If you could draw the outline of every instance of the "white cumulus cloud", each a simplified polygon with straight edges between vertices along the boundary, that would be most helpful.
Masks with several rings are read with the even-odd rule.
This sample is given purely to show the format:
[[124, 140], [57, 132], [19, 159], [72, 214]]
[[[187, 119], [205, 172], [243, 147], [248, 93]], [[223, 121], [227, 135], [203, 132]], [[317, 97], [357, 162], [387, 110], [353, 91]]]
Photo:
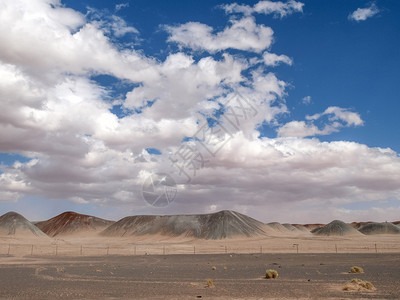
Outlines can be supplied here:
[[[305, 117], [307, 121], [293, 121], [289, 122], [278, 128], [277, 132], [279, 136], [286, 137], [306, 137], [320, 135], [328, 135], [339, 130], [344, 127], [358, 126], [362, 126], [364, 123], [359, 114], [340, 107], [328, 107], [324, 112]], [[321, 129], [313, 123], [318, 120], [324, 116], [328, 116], [328, 119], [325, 123], [322, 129]]]
[[359, 22], [360, 21], [364, 21], [369, 18], [370, 18], [379, 13], [379, 10], [375, 3], [372, 3], [369, 7], [365, 8], [359, 8], [353, 12], [349, 15], [349, 19], [352, 20]]
[[263, 59], [266, 66], [276, 66], [280, 64], [280, 63], [284, 63], [290, 65], [292, 65], [292, 59], [285, 55], [278, 55], [273, 53], [265, 52], [263, 56]]
[[234, 3], [223, 5], [221, 6], [227, 14], [237, 13], [241, 13], [245, 15], [250, 15], [255, 13], [262, 14], [272, 14], [276, 17], [280, 17], [281, 18], [296, 12], [302, 12], [303, 10], [304, 3], [298, 1], [290, 0], [286, 2], [278, 1], [273, 1], [266, 0], [257, 2], [254, 6], [252, 6]]
[[166, 26], [165, 28], [170, 35], [167, 41], [174, 42], [183, 47], [190, 48], [196, 50], [206, 50], [210, 52], [215, 52], [228, 49], [235, 49], [259, 53], [268, 48], [269, 48], [273, 40], [273, 30], [269, 27], [262, 25], [256, 25], [254, 17], [246, 17], [238, 20], [231, 20], [231, 24], [222, 31], [214, 33], [212, 27], [198, 22], [191, 22], [176, 26]]

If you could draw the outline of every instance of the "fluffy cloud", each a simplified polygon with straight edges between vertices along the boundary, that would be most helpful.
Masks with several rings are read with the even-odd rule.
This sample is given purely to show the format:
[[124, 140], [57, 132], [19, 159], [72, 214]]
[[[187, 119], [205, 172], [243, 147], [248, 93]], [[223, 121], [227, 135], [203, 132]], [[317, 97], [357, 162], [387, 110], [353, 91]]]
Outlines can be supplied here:
[[[153, 61], [132, 50], [119, 51], [106, 35], [107, 31], [111, 26], [117, 35], [122, 35], [135, 29], [126, 26], [119, 18], [112, 18], [114, 21], [104, 31], [104, 24], [96, 21], [90, 22], [80, 13], [62, 6], [60, 2], [56, 0], [47, 1], [37, 0], [31, 1], [19, 0], [3, 2], [0, 17], [2, 24], [0, 31], [0, 59], [5, 62], [19, 66], [23, 71], [47, 81], [54, 81], [59, 73], [69, 73], [80, 75], [96, 72], [108, 74], [134, 81], [140, 81], [147, 77], [153, 77], [158, 75], [152, 71]], [[16, 19], [19, 25], [15, 26]]]
[[[217, 61], [213, 58], [209, 56], [201, 59], [196, 63], [191, 56], [181, 53], [176, 53], [168, 56], [167, 58], [158, 68], [160, 76], [153, 79], [144, 81], [140, 87], [135, 88], [132, 92], [128, 93], [125, 101], [124, 106], [128, 108], [135, 108], [144, 107], [148, 101], [157, 101], [150, 107], [145, 108], [143, 114], [148, 117], [157, 120], [164, 118], [175, 119], [184, 118], [192, 116], [198, 111], [201, 111], [204, 106], [212, 104], [208, 100], [222, 95], [225, 91], [220, 85], [232, 86], [244, 80], [240, 73], [249, 66], [246, 61], [241, 61], [228, 54], [223, 54], [223, 60]], [[218, 108], [215, 105], [211, 108]]]
[[236, 13], [241, 13], [245, 15], [250, 15], [255, 13], [264, 14], [272, 14], [276, 17], [280, 17], [281, 18], [296, 12], [302, 12], [303, 10], [304, 3], [299, 2], [297, 1], [291, 0], [285, 3], [280, 1], [272, 1], [264, 0], [257, 3], [252, 7], [248, 5], [242, 5], [235, 3], [228, 4], [220, 6], [225, 10], [225, 12], [229, 14]]
[[[159, 213], [174, 213], [207, 212], [208, 207], [214, 206], [218, 209], [237, 209], [265, 221], [285, 218], [284, 211], [295, 209], [301, 211], [301, 215], [286, 221], [303, 222], [310, 219], [319, 207], [331, 207], [332, 211], [328, 214], [326, 209], [320, 217], [320, 221], [326, 221], [339, 214], [338, 205], [399, 197], [399, 177], [400, 159], [391, 149], [371, 148], [360, 144], [348, 142], [321, 142], [316, 140], [286, 138], [278, 139], [249, 139], [238, 132], [221, 150], [216, 157], [206, 157], [208, 162], [196, 173], [191, 184], [179, 186], [178, 196], [171, 206], [159, 211]], [[17, 193], [37, 193], [52, 198], [65, 198], [74, 201], [88, 201], [92, 203], [113, 203], [118, 206], [128, 203], [135, 208], [135, 213], [148, 211], [140, 195], [141, 182], [151, 173], [139, 170], [151, 170], [152, 166], [160, 164], [151, 161], [136, 163], [136, 167], [130, 154], [108, 150], [103, 144], [89, 146], [93, 149], [78, 163], [66, 164], [64, 160], [35, 160], [27, 164], [17, 164], [5, 174], [1, 174], [0, 181], [3, 190], [13, 196]], [[179, 182], [178, 171], [171, 168], [168, 172]], [[264, 210], [270, 206], [274, 210]], [[356, 216], [352, 215], [348, 220]]]
[[332, 128], [326, 127], [322, 130], [319, 129], [316, 125], [312, 124], [308, 124], [304, 121], [292, 121], [290, 122], [285, 124], [281, 127], [279, 128], [277, 132], [279, 136], [288, 137], [306, 137], [320, 135], [326, 135], [331, 133], [337, 130], [332, 130]]
[[[218, 209], [227, 208], [231, 205], [244, 206], [247, 212], [264, 220], [272, 220], [276, 211], [295, 210], [308, 207], [308, 218], [320, 207], [343, 205], [353, 202], [362, 201], [370, 201], [399, 196], [399, 176], [395, 171], [400, 165], [400, 160], [396, 153], [389, 149], [371, 148], [356, 143], [346, 142], [321, 142], [316, 139], [303, 139], [293, 138], [249, 140], [239, 134], [226, 145], [215, 159], [210, 161], [209, 167], [200, 171], [193, 188], [181, 191], [182, 197], [177, 200], [179, 205], [198, 197], [211, 205], [218, 205]], [[209, 188], [214, 189], [218, 202], [208, 197], [208, 193], [202, 194]], [[270, 211], [262, 209], [266, 206], [275, 208]], [[251, 199], [251, 201], [244, 202], [240, 199]], [[324, 219], [329, 215], [325, 210]]]
[[360, 21], [364, 21], [369, 18], [370, 18], [379, 13], [379, 10], [374, 2], [369, 7], [365, 8], [359, 8], [350, 14], [348, 18], [351, 20], [359, 22]]
[[231, 25], [220, 32], [214, 34], [212, 27], [196, 22], [191, 22], [177, 26], [166, 26], [165, 28], [170, 35], [168, 40], [179, 44], [180, 46], [197, 50], [206, 50], [212, 53], [215, 52], [228, 49], [234, 49], [257, 52], [258, 53], [270, 47], [273, 40], [273, 30], [269, 27], [262, 25], [256, 25], [254, 17], [248, 17], [237, 20], [231, 20]]
[[292, 59], [285, 55], [278, 55], [273, 53], [265, 52], [263, 56], [263, 59], [266, 66], [276, 66], [280, 64], [281, 63], [286, 63], [284, 64], [292, 65]]
[[[364, 123], [359, 114], [340, 107], [329, 107], [322, 113], [317, 114], [310, 116], [306, 116], [307, 123], [304, 121], [292, 121], [281, 126], [278, 130], [278, 135], [284, 137], [305, 137], [319, 135], [327, 135], [339, 131], [339, 129], [343, 127], [358, 126], [362, 126]], [[323, 129], [320, 129], [313, 123], [318, 120], [324, 116], [328, 116], [328, 121], [324, 125]]]
[[[323, 116], [327, 115], [329, 116], [329, 120], [333, 122], [339, 121], [343, 122], [343, 126], [360, 126], [364, 124], [364, 123], [359, 114], [355, 112], [352, 112], [347, 109], [342, 108], [334, 106], [333, 107], [329, 107], [322, 113], [309, 116], [306, 117], [307, 120], [316, 120], [322, 117]], [[340, 126], [339, 124], [336, 126]]]

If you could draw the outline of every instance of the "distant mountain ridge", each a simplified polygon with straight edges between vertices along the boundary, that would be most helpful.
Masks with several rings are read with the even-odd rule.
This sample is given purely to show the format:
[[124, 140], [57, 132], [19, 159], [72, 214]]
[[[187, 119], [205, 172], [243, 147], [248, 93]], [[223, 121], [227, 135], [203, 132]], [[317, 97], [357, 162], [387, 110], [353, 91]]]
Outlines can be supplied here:
[[0, 235], [4, 236], [23, 235], [43, 237], [74, 236], [86, 237], [90, 236], [121, 237], [152, 235], [162, 235], [168, 237], [189, 237], [203, 239], [220, 239], [238, 237], [271, 236], [275, 237], [307, 235], [335, 236], [386, 234], [400, 234], [400, 221], [378, 223], [369, 221], [346, 223], [339, 220], [335, 220], [328, 224], [303, 224], [305, 225], [273, 222], [266, 224], [240, 213], [228, 210], [214, 213], [183, 215], [144, 215], [128, 216], [116, 222], [70, 211], [62, 213], [48, 220], [32, 223], [16, 212], [8, 212], [0, 217]]

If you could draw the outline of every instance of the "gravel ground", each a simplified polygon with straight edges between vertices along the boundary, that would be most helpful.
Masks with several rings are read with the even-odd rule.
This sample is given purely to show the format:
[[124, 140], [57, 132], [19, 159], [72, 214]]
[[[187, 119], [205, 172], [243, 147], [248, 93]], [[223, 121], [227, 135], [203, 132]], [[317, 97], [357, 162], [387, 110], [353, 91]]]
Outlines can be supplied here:
[[[170, 255], [79, 257], [31, 257], [17, 258], [0, 256], [0, 299], [114, 299], [118, 298], [131, 299], [400, 299], [400, 255], [394, 254], [240, 254], [212, 255]], [[342, 290], [344, 284], [353, 278], [358, 278], [372, 282], [376, 286], [376, 291], [360, 292], [347, 292]], [[275, 269], [280, 273], [277, 279], [264, 279], [266, 269]], [[364, 268], [365, 274], [348, 274], [351, 266], [359, 266]], [[205, 285], [208, 278], [212, 279], [215, 287], [211, 288]]]

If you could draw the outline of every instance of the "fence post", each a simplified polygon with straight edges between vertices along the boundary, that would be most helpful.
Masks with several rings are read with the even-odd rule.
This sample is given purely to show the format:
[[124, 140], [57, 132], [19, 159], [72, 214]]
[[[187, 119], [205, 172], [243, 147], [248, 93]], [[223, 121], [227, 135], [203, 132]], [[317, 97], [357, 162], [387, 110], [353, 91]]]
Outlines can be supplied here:
[[193, 254], [196, 254], [196, 250], [194, 245], [193, 248]]
[[136, 244], [134, 247], [134, 255], [136, 255]]
[[58, 246], [56, 243], [55, 252], [55, 256], [57, 256], [58, 252]]
[[163, 247], [163, 255], [165, 255], [165, 244]]
[[297, 255], [299, 252], [298, 247], [299, 249], [299, 244], [294, 244], [292, 245], [296, 247]]
[[377, 244], [375, 242], [375, 249], [376, 255], [378, 253], [377, 248]]
[[7, 255], [10, 255], [10, 245], [9, 243], [8, 251]]
[[80, 251], [80, 255], [83, 255], [83, 246], [81, 244]]
[[35, 246], [31, 245], [31, 257], [33, 254], [33, 247]]
[[107, 255], [109, 255], [109, 245], [107, 248]]
[[261, 244], [260, 249], [260, 253], [262, 254], [263, 253], [263, 249]]
[[227, 246], [225, 246], [225, 253], [227, 253]]
[[337, 254], [338, 252], [337, 245], [335, 243], [335, 250]]

